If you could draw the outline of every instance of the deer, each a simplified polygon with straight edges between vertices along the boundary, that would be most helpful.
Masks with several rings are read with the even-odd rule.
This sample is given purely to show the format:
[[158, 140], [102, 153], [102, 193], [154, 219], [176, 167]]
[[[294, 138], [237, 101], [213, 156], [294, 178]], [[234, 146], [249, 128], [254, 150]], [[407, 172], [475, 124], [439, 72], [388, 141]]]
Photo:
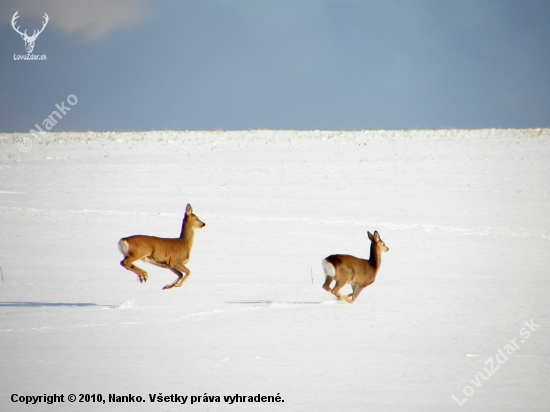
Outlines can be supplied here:
[[21, 35], [22, 38], [25, 42], [25, 47], [28, 54], [32, 53], [34, 48], [36, 39], [46, 26], [49, 20], [48, 16], [45, 12], [43, 17], [44, 19], [43, 25], [41, 29], [37, 31], [38, 30], [33, 30], [33, 35], [29, 36], [28, 37], [26, 29], [23, 33], [19, 29], [20, 26], [15, 27], [18, 16], [19, 11], [15, 11], [17, 12], [13, 15], [11, 23], [13, 28], [17, 33]]
[[[390, 250], [381, 239], [378, 232], [376, 230], [373, 235], [368, 231], [368, 237], [371, 241], [370, 256], [368, 260], [349, 255], [341, 254], [330, 255], [322, 261], [323, 268], [326, 278], [322, 288], [350, 304], [353, 304], [363, 289], [373, 283], [381, 266], [382, 255]], [[340, 291], [348, 282], [352, 288], [352, 293], [346, 296], [341, 294]], [[329, 288], [333, 281], [336, 281], [334, 288]]]
[[134, 265], [134, 262], [141, 260], [152, 264], [159, 267], [171, 270], [178, 277], [174, 282], [163, 287], [162, 290], [169, 289], [176, 287], [181, 287], [191, 275], [191, 271], [185, 266], [190, 261], [190, 254], [193, 244], [195, 230], [204, 228], [206, 224], [199, 219], [193, 212], [191, 205], [187, 204], [180, 235], [178, 238], [164, 238], [142, 235], [136, 235], [120, 239], [118, 243], [118, 247], [124, 258], [120, 263], [121, 266], [137, 275], [140, 283], [148, 281], [148, 276], [147, 272]]

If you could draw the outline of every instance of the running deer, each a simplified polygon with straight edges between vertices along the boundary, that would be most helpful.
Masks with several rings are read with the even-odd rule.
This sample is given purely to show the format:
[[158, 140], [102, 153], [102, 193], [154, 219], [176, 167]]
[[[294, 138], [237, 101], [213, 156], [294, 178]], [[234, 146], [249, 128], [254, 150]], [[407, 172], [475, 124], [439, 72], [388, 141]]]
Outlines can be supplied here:
[[132, 263], [141, 260], [157, 266], [171, 270], [178, 278], [172, 283], [163, 287], [163, 290], [175, 287], [181, 287], [191, 274], [190, 270], [185, 265], [190, 261], [190, 253], [193, 245], [194, 231], [204, 227], [205, 225], [193, 212], [191, 205], [187, 204], [181, 232], [179, 238], [163, 238], [141, 235], [136, 235], [120, 239], [118, 243], [118, 247], [120, 251], [125, 257], [120, 263], [122, 267], [133, 272], [138, 276], [140, 283], [148, 280], [148, 273]]
[[[323, 260], [322, 264], [326, 277], [326, 279], [322, 287], [327, 291], [333, 294], [340, 299], [344, 299], [347, 303], [352, 304], [357, 298], [363, 289], [373, 283], [380, 268], [381, 262], [382, 254], [390, 250], [381, 239], [377, 231], [375, 231], [374, 235], [368, 232], [368, 237], [371, 241], [370, 256], [368, 260], [359, 258], [349, 255], [338, 254], [329, 256]], [[348, 283], [352, 286], [352, 293], [347, 296], [340, 294], [340, 290]], [[330, 286], [334, 279], [336, 282], [334, 287], [331, 291]]]

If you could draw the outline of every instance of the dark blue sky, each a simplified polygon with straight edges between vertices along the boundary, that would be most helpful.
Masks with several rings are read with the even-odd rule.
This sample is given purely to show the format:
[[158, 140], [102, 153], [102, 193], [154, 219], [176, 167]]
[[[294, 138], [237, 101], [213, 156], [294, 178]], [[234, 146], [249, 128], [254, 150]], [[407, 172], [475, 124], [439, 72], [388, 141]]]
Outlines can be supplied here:
[[[550, 1], [463, 0], [389, 1], [320, 0], [316, 1], [209, 0], [179, 1], [128, 0], [67, 1], [55, 0], [32, 1], [4, 0], [0, 2], [0, 132], [27, 131], [45, 118], [70, 95], [77, 95], [78, 103], [53, 127], [52, 131], [162, 130], [167, 129], [409, 129], [413, 128], [550, 127]], [[30, 34], [41, 26], [43, 12], [49, 14], [49, 23], [37, 39], [33, 54], [46, 54], [47, 61], [14, 61], [14, 54], [26, 55], [23, 39], [11, 28], [12, 15], [19, 9], [18, 24]]]

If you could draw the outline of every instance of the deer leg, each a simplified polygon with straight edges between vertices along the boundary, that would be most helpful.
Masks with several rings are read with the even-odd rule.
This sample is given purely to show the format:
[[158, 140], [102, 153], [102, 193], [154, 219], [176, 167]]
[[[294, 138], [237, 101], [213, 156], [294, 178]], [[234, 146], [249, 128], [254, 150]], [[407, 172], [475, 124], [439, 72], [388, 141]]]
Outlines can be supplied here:
[[185, 275], [176, 282], [175, 287], [180, 287], [187, 281], [191, 274], [191, 271], [183, 264], [181, 264], [177, 263], [179, 264], [174, 264], [173, 269], [181, 273], [185, 273]]
[[354, 302], [357, 298], [361, 292], [365, 287], [366, 286], [356, 286], [354, 287], [353, 288], [353, 293], [349, 296], [352, 296], [352, 302]]
[[177, 287], [178, 282], [180, 282], [183, 277], [183, 274], [179, 271], [171, 267], [166, 267], [170, 270], [175, 274], [176, 274], [177, 278], [174, 282], [163, 287], [162, 290], [169, 289], [175, 287]]
[[176, 274], [177, 278], [174, 282], [163, 287], [162, 290], [167, 289], [169, 289], [175, 286], [177, 286], [177, 282], [180, 281], [183, 276], [183, 274], [179, 271], [173, 268], [169, 265], [165, 263], [160, 263], [149, 257], [144, 257], [143, 260], [154, 265], [158, 267], [164, 268], [169, 270]]
[[138, 276], [140, 283], [145, 282], [148, 280], [148, 276], [147, 272], [138, 267], [132, 263], [138, 260], [140, 260], [132, 257], [127, 257], [121, 261], [120, 265], [126, 269], [133, 272], [134, 273]]
[[169, 289], [173, 287], [181, 287], [191, 274], [189, 269], [182, 264], [175, 264], [171, 267], [169, 267], [170, 270], [178, 276], [178, 278], [171, 284], [167, 285], [162, 289]]
[[333, 280], [334, 279], [330, 276], [326, 276], [326, 279], [323, 285], [322, 286], [323, 289], [329, 292], [331, 291], [330, 286]]
[[352, 303], [351, 299], [347, 296], [341, 295], [340, 290], [351, 280], [352, 274], [350, 271], [343, 267], [338, 267], [334, 278], [336, 282], [335, 286], [330, 292], [338, 298], [344, 300], [349, 303]]
[[347, 296], [341, 295], [340, 291], [347, 283], [347, 279], [346, 281], [336, 280], [336, 283], [334, 287], [331, 292], [334, 295], [338, 298], [344, 300], [348, 303], [352, 303], [352, 300]]

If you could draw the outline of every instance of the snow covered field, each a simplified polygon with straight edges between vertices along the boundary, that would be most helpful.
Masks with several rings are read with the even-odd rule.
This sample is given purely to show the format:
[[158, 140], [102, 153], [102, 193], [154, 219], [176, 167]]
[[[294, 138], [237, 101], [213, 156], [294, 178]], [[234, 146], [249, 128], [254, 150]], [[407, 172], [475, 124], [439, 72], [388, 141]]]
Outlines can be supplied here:
[[[53, 133], [34, 140], [29, 151], [23, 153], [16, 144], [29, 135], [0, 134], [0, 411], [264, 411], [548, 411], [550, 398], [550, 129], [530, 130], [472, 130], [344, 132], [320, 131], [166, 132], [130, 133]], [[135, 234], [176, 237], [188, 202], [207, 227], [197, 232], [190, 267], [193, 276], [181, 289], [160, 290], [176, 278], [170, 271], [141, 262], [137, 264], [149, 272], [149, 282], [141, 285], [134, 274], [119, 267], [118, 238]], [[355, 305], [339, 302], [322, 288], [321, 259], [334, 252], [369, 257], [367, 230], [377, 230], [389, 248], [375, 283], [363, 291]], [[11, 402], [25, 396], [63, 394], [65, 402], [54, 405]], [[280, 396], [284, 403], [226, 402], [224, 396]], [[151, 403], [150, 395], [188, 395], [186, 403]], [[143, 397], [142, 403], [109, 403], [109, 395]], [[80, 394], [101, 394], [105, 402], [78, 402]], [[77, 394], [76, 403], [68, 403], [68, 394]]]

